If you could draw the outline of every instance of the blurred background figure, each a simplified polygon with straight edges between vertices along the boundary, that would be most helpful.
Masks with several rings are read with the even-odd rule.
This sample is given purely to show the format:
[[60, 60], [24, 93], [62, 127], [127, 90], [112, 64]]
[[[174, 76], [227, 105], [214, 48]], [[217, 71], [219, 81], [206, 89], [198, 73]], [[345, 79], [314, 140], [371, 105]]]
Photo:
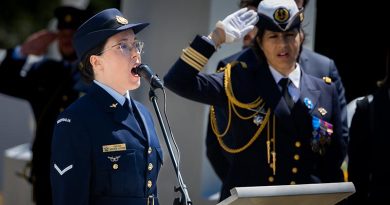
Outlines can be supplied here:
[[388, 160], [389, 156], [386, 151], [390, 144], [389, 133], [388, 129], [389, 125], [390, 107], [390, 83], [389, 79], [390, 65], [390, 46], [388, 46], [386, 57], [383, 61], [386, 62], [386, 73], [385, 78], [377, 83], [378, 88], [374, 93], [356, 101], [356, 110], [353, 116], [350, 129], [349, 160], [348, 166], [349, 180], [354, 183], [357, 192], [351, 196], [348, 201], [350, 205], [358, 205], [363, 204], [368, 205], [374, 205], [383, 204], [383, 201], [387, 199], [387, 196], [390, 190], [389, 186], [390, 180], [388, 176], [390, 169], [382, 164]]
[[[57, 27], [56, 31], [42, 30], [31, 35], [27, 39], [23, 44], [14, 48], [8, 49], [5, 57], [0, 66], [0, 92], [4, 94], [23, 99], [29, 102], [33, 111], [36, 123], [35, 134], [32, 147], [31, 173], [28, 177], [33, 186], [33, 196], [36, 204], [51, 204], [51, 193], [49, 177], [50, 148], [53, 129], [57, 115], [61, 112], [72, 102], [79, 97], [82, 92], [85, 92], [86, 87], [80, 79], [80, 75], [76, 66], [76, 55], [72, 43], [73, 34], [78, 27], [83, 21], [92, 14], [88, 11], [69, 6], [60, 6], [55, 9], [54, 15], [57, 20]], [[42, 55], [46, 53], [51, 43], [57, 40], [59, 52], [61, 55], [61, 59], [57, 60], [46, 58], [32, 64], [30, 68], [24, 71], [27, 58], [30, 55]]]

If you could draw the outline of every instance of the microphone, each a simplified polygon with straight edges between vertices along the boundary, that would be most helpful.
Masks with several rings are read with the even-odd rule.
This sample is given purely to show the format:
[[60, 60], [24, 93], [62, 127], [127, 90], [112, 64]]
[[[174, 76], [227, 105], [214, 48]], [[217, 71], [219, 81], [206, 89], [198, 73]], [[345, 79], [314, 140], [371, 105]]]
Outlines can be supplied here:
[[152, 88], [163, 88], [163, 84], [161, 80], [160, 80], [156, 74], [154, 74], [152, 70], [148, 65], [144, 64], [140, 64], [140, 65], [133, 69], [132, 72], [133, 72], [146, 79], [150, 84]]

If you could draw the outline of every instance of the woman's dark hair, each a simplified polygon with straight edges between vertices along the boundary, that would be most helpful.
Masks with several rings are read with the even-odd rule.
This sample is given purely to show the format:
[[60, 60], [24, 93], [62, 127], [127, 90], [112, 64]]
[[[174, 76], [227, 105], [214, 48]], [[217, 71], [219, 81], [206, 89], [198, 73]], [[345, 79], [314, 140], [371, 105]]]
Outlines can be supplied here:
[[104, 48], [106, 41], [103, 42], [94, 48], [88, 51], [85, 55], [81, 60], [78, 67], [82, 77], [85, 82], [89, 84], [90, 83], [95, 79], [94, 72], [91, 64], [89, 59], [92, 55], [96, 55], [102, 52]]
[[[254, 51], [258, 57], [260, 61], [265, 61], [267, 60], [263, 51], [260, 47], [259, 44], [262, 41], [265, 30], [263, 29], [258, 29], [256, 36], [253, 40], [252, 44], [251, 42], [251, 47]], [[296, 60], [299, 61], [300, 54], [302, 50], [302, 46], [304, 42], [304, 36], [300, 47], [299, 53]], [[300, 27], [298, 28], [298, 32], [302, 32], [304, 31], [301, 31], [301, 27]], [[260, 42], [258, 44], [257, 40], [258, 38]], [[300, 35], [299, 33], [298, 35]]]
[[304, 9], [309, 2], [309, 0], [303, 0], [303, 5]]
[[261, 42], [258, 43], [257, 40], [258, 38], [260, 42], [261, 41], [262, 41], [265, 30], [263, 29], [258, 29], [258, 31], [255, 38], [254, 38], [252, 43], [251, 46], [253, 50], [258, 58], [259, 62], [267, 62], [267, 60], [263, 51], [260, 47], [259, 45]]

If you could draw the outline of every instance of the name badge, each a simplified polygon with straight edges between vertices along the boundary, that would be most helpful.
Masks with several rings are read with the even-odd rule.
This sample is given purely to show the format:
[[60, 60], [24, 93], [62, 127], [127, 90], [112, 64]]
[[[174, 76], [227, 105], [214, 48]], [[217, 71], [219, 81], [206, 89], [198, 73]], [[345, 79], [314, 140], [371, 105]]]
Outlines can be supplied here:
[[102, 146], [103, 150], [103, 152], [109, 152], [122, 151], [126, 150], [126, 144], [124, 143], [120, 144], [118, 144], [106, 145]]

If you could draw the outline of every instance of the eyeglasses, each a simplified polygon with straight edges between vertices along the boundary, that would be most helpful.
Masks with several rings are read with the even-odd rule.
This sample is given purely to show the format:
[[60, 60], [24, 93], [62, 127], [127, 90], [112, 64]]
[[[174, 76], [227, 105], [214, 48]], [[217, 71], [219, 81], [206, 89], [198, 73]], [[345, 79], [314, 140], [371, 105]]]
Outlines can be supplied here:
[[118, 46], [119, 49], [124, 56], [130, 56], [131, 51], [134, 49], [136, 49], [136, 51], [138, 54], [142, 54], [143, 53], [143, 49], [144, 43], [143, 41], [139, 41], [137, 40], [130, 44], [128, 42], [122, 41], [104, 50], [97, 54], [95, 55], [100, 55], [109, 50], [113, 48]]

